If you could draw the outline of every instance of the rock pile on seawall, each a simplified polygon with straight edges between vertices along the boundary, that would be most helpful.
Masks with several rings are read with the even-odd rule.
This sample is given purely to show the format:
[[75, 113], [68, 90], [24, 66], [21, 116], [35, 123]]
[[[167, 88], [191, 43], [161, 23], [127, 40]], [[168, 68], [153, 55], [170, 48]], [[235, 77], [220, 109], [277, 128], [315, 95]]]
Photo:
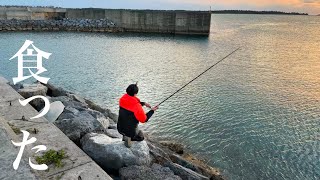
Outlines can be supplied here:
[[[91, 101], [81, 97], [75, 94], [56, 87], [50, 84], [44, 85], [39, 83], [33, 86], [27, 85], [18, 85], [14, 87], [23, 97], [27, 98], [31, 95], [43, 95], [47, 97], [51, 103], [60, 103], [56, 106], [51, 106], [49, 111], [52, 117], [58, 117], [52, 122], [58, 128], [75, 143], [103, 169], [116, 179], [120, 179], [161, 180], [165, 179], [178, 180], [184, 179], [193, 180], [208, 180], [210, 179], [219, 180], [223, 179], [217, 170], [195, 159], [183, 151], [183, 145], [167, 141], [158, 142], [150, 139], [140, 142], [133, 142], [132, 148], [127, 148], [122, 140], [122, 136], [118, 132], [116, 123], [117, 123], [118, 116], [105, 107], [100, 106]], [[42, 109], [44, 105], [39, 102], [31, 104], [38, 109]]]
[[65, 18], [60, 20], [14, 20], [16, 19], [8, 20], [0, 20], [0, 31], [71, 31], [94, 32], [121, 32], [124, 30], [118, 27], [111, 21], [107, 19], [100, 19], [96, 20], [92, 19], [71, 19]]

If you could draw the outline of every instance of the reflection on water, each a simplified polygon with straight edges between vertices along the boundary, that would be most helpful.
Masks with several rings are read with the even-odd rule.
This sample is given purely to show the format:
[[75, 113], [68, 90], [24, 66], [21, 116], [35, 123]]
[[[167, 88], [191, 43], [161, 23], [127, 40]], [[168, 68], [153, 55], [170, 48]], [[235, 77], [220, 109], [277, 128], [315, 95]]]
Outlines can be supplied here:
[[76, 92], [112, 109], [117, 112], [117, 102], [128, 84], [139, 81], [140, 89], [140, 98], [152, 104], [156, 104], [211, 65], [241, 45], [241, 50], [207, 73], [163, 105], [148, 124], [141, 126], [153, 136], [172, 139], [185, 143], [190, 151], [209, 160], [209, 164], [221, 168], [230, 179], [319, 179], [320, 175], [320, 72], [320, 22], [318, 17], [295, 16], [235, 15], [213, 15], [212, 20], [212, 30], [209, 38], [158, 35], [150, 34], [104, 34], [80, 33], [0, 33], [1, 55], [0, 73], [9, 78], [16, 76], [16, 63], [8, 60], [21, 46], [26, 38], [33, 40], [36, 46], [53, 54], [50, 60], [44, 62], [48, 71], [47, 75], [52, 83]]

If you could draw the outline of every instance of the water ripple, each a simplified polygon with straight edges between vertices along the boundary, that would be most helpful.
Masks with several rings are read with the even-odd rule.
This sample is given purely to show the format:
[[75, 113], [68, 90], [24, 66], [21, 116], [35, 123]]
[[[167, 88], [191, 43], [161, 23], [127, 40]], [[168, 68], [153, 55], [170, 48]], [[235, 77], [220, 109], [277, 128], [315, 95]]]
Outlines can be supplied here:
[[148, 133], [162, 139], [170, 139], [184, 143], [189, 150], [200, 157], [208, 159], [208, 163], [221, 169], [229, 179], [292, 179], [320, 179], [320, 60], [320, 22], [317, 17], [285, 16], [223, 15], [213, 15], [211, 34], [209, 38], [201, 37], [171, 36], [148, 34], [50, 33], [0, 33], [0, 43], [5, 44], [0, 53], [1, 60], [0, 73], [9, 79], [16, 76], [16, 63], [8, 60], [21, 46], [25, 39], [31, 39], [42, 49], [53, 53], [52, 59], [44, 62], [48, 70], [47, 75], [52, 83], [78, 93], [118, 112], [118, 99], [123, 93], [128, 84], [139, 81], [140, 90], [139, 95], [142, 100], [155, 105], [209, 66], [240, 46], [241, 50], [191, 84], [177, 95], [168, 100], [150, 120], [147, 124], [140, 126]]

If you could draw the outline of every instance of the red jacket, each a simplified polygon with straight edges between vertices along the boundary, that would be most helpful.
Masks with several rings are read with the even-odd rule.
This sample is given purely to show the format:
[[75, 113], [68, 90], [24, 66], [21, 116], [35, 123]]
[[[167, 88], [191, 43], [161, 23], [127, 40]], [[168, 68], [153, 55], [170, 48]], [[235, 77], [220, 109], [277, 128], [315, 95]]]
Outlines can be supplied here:
[[136, 135], [139, 122], [143, 123], [147, 122], [154, 112], [153, 110], [150, 110], [146, 115], [142, 107], [145, 103], [141, 102], [139, 98], [125, 94], [120, 98], [119, 103], [120, 108], [119, 111], [119, 116], [117, 126], [119, 132], [123, 135], [125, 135], [129, 137], [133, 137]]
[[119, 103], [120, 107], [131, 112], [133, 112], [135, 117], [139, 122], [144, 123], [146, 122], [147, 118], [147, 117], [142, 107], [142, 105], [144, 105], [144, 103], [142, 104], [140, 101], [140, 99], [134, 96], [131, 96], [127, 94], [125, 94], [120, 98]]

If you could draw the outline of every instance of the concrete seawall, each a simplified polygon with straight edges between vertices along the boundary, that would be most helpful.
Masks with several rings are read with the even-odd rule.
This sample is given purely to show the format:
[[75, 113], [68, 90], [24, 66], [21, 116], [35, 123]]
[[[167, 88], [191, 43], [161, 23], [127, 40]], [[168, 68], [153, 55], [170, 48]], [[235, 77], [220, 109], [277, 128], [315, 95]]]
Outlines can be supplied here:
[[120, 28], [127, 32], [140, 32], [163, 33], [177, 34], [198, 35], [209, 35], [210, 31], [211, 13], [206, 11], [176, 11], [154, 10], [135, 10], [113, 9], [99, 9], [95, 8], [77, 9], [53, 8], [44, 8], [22, 7], [0, 7], [0, 20], [8, 20], [12, 19], [27, 20], [50, 20], [62, 18], [77, 19], [108, 19], [112, 21]]
[[[86, 154], [77, 146], [62, 132], [54, 125], [42, 117], [34, 120], [28, 120], [28, 118], [38, 114], [38, 112], [29, 104], [23, 107], [18, 101], [18, 99], [24, 99], [21, 95], [16, 92], [12, 87], [8, 85], [8, 81], [0, 76], [0, 153], [0, 179], [37, 179], [41, 180], [60, 179], [84, 179], [111, 180], [112, 178], [104, 171]], [[49, 149], [59, 150], [62, 149], [66, 152], [68, 157], [64, 161], [64, 166], [59, 168], [49, 166], [48, 171], [36, 171], [31, 168], [28, 162], [28, 158], [32, 156], [32, 162], [35, 162], [34, 156], [40, 154], [35, 154], [35, 151], [31, 151], [31, 148], [37, 145], [45, 145]], [[16, 134], [9, 125], [22, 130], [37, 129], [38, 133], [32, 133], [28, 139], [32, 137], [38, 138], [35, 143], [26, 146], [18, 170], [13, 169], [12, 164], [17, 156], [20, 148], [13, 145], [11, 141], [17, 142], [21, 142], [23, 137], [22, 134]], [[26, 116], [27, 120], [22, 120], [22, 116]]]
[[15, 7], [7, 6], [9, 7], [1, 6], [0, 9], [0, 20], [9, 20], [13, 19], [24, 20], [46, 20], [53, 19], [59, 17], [64, 17], [66, 13], [66, 9], [62, 8], [58, 8], [34, 7]]
[[149, 32], [160, 33], [183, 34], [188, 34], [193, 35], [197, 34], [202, 35], [208, 35], [210, 31], [211, 14], [208, 12], [184, 11], [171, 11], [149, 10], [123, 10], [101, 9], [66, 9], [66, 18], [72, 18], [99, 19], [106, 18], [112, 20], [117, 26], [125, 29], [125, 31], [132, 32]]

